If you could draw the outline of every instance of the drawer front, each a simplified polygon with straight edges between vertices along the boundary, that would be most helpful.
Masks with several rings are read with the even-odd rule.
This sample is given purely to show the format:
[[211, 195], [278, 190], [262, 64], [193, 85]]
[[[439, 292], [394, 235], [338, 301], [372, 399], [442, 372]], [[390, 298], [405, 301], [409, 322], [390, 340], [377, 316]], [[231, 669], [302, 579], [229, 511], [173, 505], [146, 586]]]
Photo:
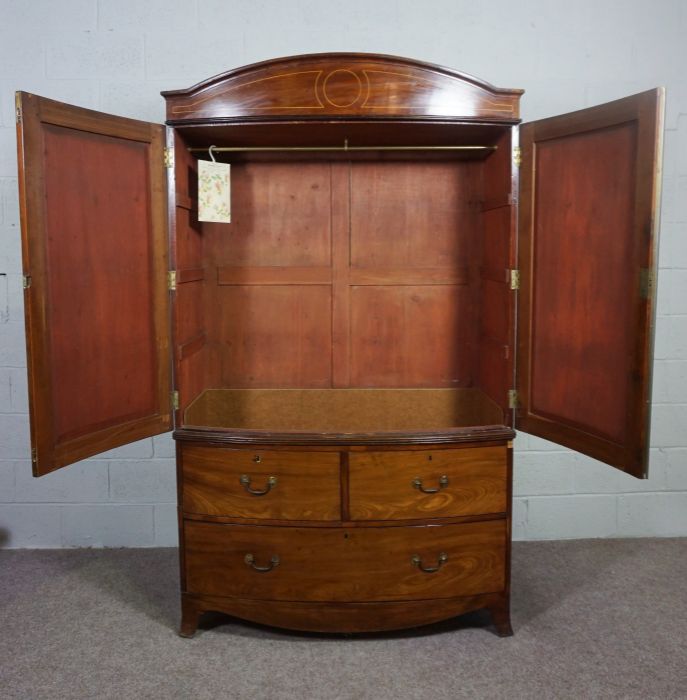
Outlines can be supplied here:
[[505, 513], [507, 509], [507, 448], [504, 446], [449, 450], [351, 453], [349, 459], [349, 506], [351, 520], [374, 520], [445, 517], [482, 514]]
[[188, 520], [185, 524], [185, 560], [187, 589], [190, 593], [269, 600], [314, 601], [355, 601], [410, 600], [455, 597], [503, 591], [505, 586], [506, 520], [436, 526], [332, 528], [227, 525]]
[[340, 520], [340, 477], [339, 454], [335, 452], [306, 452], [247, 450], [191, 446], [183, 448], [182, 489], [182, 504], [184, 512], [195, 514], [270, 519], [301, 520]]

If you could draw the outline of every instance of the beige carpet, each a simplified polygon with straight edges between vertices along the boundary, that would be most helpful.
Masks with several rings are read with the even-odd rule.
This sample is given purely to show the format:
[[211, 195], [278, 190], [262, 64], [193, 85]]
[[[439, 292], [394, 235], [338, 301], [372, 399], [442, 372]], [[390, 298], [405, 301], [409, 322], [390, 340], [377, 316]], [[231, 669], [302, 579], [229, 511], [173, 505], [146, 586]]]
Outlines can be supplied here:
[[514, 545], [513, 578], [513, 638], [495, 637], [485, 616], [477, 613], [443, 625], [412, 632], [350, 638], [286, 633], [239, 623], [220, 615], [208, 620], [193, 640], [177, 637], [177, 550], [0, 551], [0, 697], [27, 700], [74, 698], [190, 698], [323, 699], [574, 698], [687, 698], [687, 539], [518, 543]]

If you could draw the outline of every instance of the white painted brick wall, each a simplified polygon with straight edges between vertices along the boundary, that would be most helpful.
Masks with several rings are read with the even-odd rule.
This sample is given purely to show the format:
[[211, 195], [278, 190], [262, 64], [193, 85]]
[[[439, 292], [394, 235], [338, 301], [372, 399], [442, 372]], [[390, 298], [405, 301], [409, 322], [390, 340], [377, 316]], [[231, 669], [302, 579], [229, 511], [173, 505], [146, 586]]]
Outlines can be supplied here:
[[546, 0], [475, 2], [471, 0], [350, 0], [344, 5], [305, 0], [61, 0], [0, 0], [0, 547], [147, 546], [176, 544], [173, 444], [169, 436], [159, 436], [104, 454], [37, 480], [30, 476], [14, 125], [14, 90], [21, 89], [79, 105], [148, 120], [163, 121], [165, 107], [158, 91], [188, 86], [229, 68], [280, 55], [333, 50], [366, 51], [404, 55], [448, 65], [507, 87], [524, 87], [523, 117], [527, 120], [595, 104], [659, 85], [667, 86], [667, 105], [652, 445], [650, 479], [641, 482], [556, 445], [520, 433], [516, 441], [514, 533], [518, 539], [687, 535], [687, 81], [683, 80], [687, 56], [687, 5], [681, 0], [609, 2]]

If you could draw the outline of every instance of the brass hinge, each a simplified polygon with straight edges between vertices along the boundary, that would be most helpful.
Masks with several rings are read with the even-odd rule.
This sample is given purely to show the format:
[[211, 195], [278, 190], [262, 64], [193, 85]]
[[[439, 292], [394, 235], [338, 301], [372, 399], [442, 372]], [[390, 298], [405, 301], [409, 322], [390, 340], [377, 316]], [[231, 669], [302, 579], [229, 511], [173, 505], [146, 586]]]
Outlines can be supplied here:
[[653, 269], [643, 268], [640, 271], [640, 295], [642, 299], [648, 300], [652, 298], [654, 292], [655, 280], [655, 274]]
[[173, 291], [177, 289], [177, 275], [176, 271], [168, 271], [167, 277], [168, 285], [168, 290]]
[[165, 168], [172, 168], [174, 165], [174, 149], [166, 147], [163, 150], [163, 160]]
[[31, 285], [32, 279], [30, 275], [22, 275], [22, 281], [23, 289], [29, 289]]
[[508, 392], [508, 409], [516, 409], [519, 404], [519, 400], [518, 393], [516, 389], [510, 389]]
[[516, 146], [513, 150], [513, 162], [515, 166], [519, 168], [522, 162], [522, 151], [520, 146]]
[[17, 124], [21, 124], [22, 120], [21, 98], [19, 93], [15, 93], [15, 115]]
[[37, 461], [37, 452], [36, 448], [31, 448], [31, 457], [32, 463], [36, 463]]
[[519, 269], [510, 269], [509, 272], [509, 285], [511, 290], [520, 290], [520, 273]]
[[178, 410], [180, 405], [179, 400], [179, 392], [175, 390], [171, 392], [171, 399], [172, 409], [174, 410]]

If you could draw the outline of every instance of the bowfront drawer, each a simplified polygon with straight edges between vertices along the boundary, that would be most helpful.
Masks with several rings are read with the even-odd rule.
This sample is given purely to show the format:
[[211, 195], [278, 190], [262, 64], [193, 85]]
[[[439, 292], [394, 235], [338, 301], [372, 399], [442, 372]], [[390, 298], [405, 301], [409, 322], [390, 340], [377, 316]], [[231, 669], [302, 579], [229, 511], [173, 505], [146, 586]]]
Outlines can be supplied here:
[[507, 448], [503, 446], [448, 450], [390, 451], [351, 453], [349, 459], [349, 506], [351, 520], [375, 520], [446, 517], [483, 514], [504, 513], [507, 508]]
[[503, 591], [505, 584], [506, 520], [499, 520], [438, 526], [334, 528], [302, 527], [244, 526], [191, 521], [185, 522], [185, 559], [187, 592], [217, 596], [232, 596], [264, 600], [316, 601], [358, 601], [411, 600], [456, 597]]
[[336, 520], [340, 518], [340, 480], [339, 455], [335, 452], [307, 452], [244, 450], [193, 446], [182, 448], [182, 505], [184, 512], [193, 514], [269, 519], [302, 520]]

